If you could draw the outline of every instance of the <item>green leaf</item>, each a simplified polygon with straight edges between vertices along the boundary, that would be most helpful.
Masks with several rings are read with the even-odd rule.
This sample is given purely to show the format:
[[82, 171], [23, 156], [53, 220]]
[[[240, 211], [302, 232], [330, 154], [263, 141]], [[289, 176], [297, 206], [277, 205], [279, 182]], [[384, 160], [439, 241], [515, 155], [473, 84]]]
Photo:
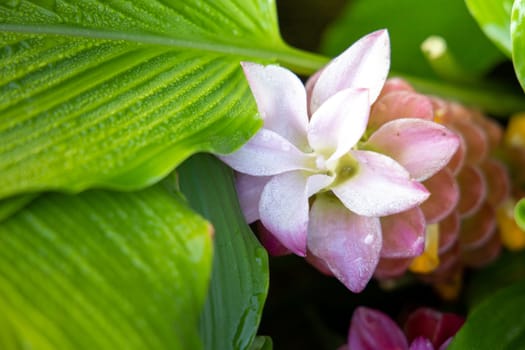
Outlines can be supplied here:
[[469, 309], [478, 304], [491, 295], [503, 288], [525, 279], [525, 251], [513, 252], [505, 251], [496, 261], [488, 266], [478, 270], [472, 271], [467, 282], [467, 295], [466, 300]]
[[211, 221], [215, 229], [215, 252], [211, 286], [201, 323], [201, 332], [206, 349], [249, 349], [256, 335], [268, 289], [269, 279], [268, 257], [266, 251], [259, 243], [247, 225], [239, 207], [233, 181], [232, 170], [210, 155], [195, 155], [178, 167], [181, 191], [186, 195], [191, 206], [198, 212]]
[[254, 341], [250, 350], [272, 350], [273, 348], [273, 343], [271, 338], [266, 336], [257, 336]]
[[513, 0], [464, 0], [470, 12], [488, 38], [490, 38], [497, 47], [510, 58], [511, 56], [512, 49], [510, 33], [511, 24], [511, 12]]
[[512, 59], [517, 77], [523, 89], [525, 89], [525, 18], [525, 3], [521, 0], [515, 0], [512, 10], [511, 26], [510, 35], [512, 42]]
[[204, 304], [211, 268], [212, 243], [209, 224], [159, 185], [139, 192], [129, 193], [112, 193], [101, 191], [88, 191], [76, 196], [59, 194], [43, 194], [26, 207], [0, 224], [0, 349], [198, 349], [202, 346], [198, 334], [198, 318]]
[[34, 194], [25, 194], [23, 195], [19, 195], [12, 198], [4, 199], [0, 199], [0, 222], [4, 220], [21, 209], [38, 196]]
[[516, 204], [515, 211], [515, 218], [516, 222], [521, 229], [525, 231], [525, 198], [523, 198]]
[[523, 281], [518, 284], [507, 288], [495, 294], [486, 300], [473, 310], [469, 315], [466, 322], [454, 338], [448, 350], [466, 349], [487, 350], [499, 349], [504, 350], [522, 349], [525, 342], [525, 284]]
[[432, 70], [421, 51], [420, 46], [429, 36], [438, 35], [445, 39], [451, 52], [457, 60], [460, 65], [473, 74], [481, 74], [503, 59], [501, 54], [483, 34], [469, 14], [464, 3], [459, 0], [355, 0], [350, 2], [337, 22], [328, 30], [323, 46], [323, 52], [333, 55], [337, 54], [366, 33], [382, 28], [387, 28], [390, 34], [392, 51], [392, 70], [401, 73], [427, 77], [434, 75]]
[[290, 48], [279, 39], [274, 0], [199, 0], [171, 1], [149, 0], [131, 1], [62, 0], [36, 1], [0, 1], [0, 141], [0, 199], [19, 193], [55, 189], [78, 191], [95, 186], [123, 189], [137, 189], [156, 182], [191, 154], [201, 151], [228, 153], [239, 147], [254, 134], [262, 122], [256, 115], [255, 104], [239, 64], [241, 60], [270, 62], [276, 60], [304, 71], [311, 71], [325, 60]]

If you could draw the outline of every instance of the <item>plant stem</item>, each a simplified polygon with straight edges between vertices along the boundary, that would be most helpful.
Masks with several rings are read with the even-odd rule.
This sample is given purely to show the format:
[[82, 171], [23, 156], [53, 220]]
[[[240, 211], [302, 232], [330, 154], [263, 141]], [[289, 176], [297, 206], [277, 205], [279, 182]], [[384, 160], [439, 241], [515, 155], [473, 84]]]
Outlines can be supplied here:
[[301, 75], [311, 75], [320, 69], [330, 61], [330, 58], [325, 56], [291, 47], [287, 47], [286, 49], [280, 52], [276, 53], [277, 62], [283, 66]]

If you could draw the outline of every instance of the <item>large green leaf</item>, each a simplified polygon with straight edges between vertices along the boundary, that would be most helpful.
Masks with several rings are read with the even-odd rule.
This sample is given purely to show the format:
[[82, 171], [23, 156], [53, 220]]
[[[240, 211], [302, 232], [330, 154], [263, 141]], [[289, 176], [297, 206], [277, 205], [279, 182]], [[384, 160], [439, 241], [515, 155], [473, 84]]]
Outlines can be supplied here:
[[469, 315], [466, 322], [456, 335], [448, 350], [461, 350], [465, 349], [488, 350], [509, 350], [522, 349], [525, 342], [525, 282], [520, 283], [507, 288], [495, 294], [476, 307]]
[[470, 12], [481, 28], [484, 32], [500, 49], [504, 53], [509, 57], [511, 57], [512, 48], [510, 34], [511, 12], [513, 0], [464, 0]]
[[12, 349], [198, 349], [202, 346], [198, 333], [198, 318], [204, 304], [210, 275], [212, 242], [210, 225], [162, 187], [156, 186], [136, 193], [112, 193], [100, 191], [89, 191], [76, 196], [54, 194], [42, 195], [26, 207], [0, 224], [0, 349]]
[[463, 1], [459, 0], [355, 0], [350, 2], [338, 21], [330, 28], [325, 39], [323, 51], [331, 55], [339, 53], [350, 44], [366, 33], [382, 28], [388, 28], [391, 37], [392, 57], [392, 69], [397, 72], [422, 76], [432, 76], [433, 72], [422, 53], [420, 47], [421, 43], [430, 36], [439, 35], [445, 39], [452, 53], [460, 65], [473, 74], [484, 72], [502, 59], [502, 55], [486, 38], [469, 14]]
[[525, 90], [525, 2], [521, 0], [515, 0], [512, 10], [510, 37], [512, 42], [512, 58], [516, 74], [523, 89]]
[[[250, 348], [257, 331], [268, 289], [269, 277], [268, 256], [247, 225], [240, 211], [233, 183], [232, 170], [210, 155], [197, 155], [189, 159], [178, 168], [181, 190], [187, 197], [192, 207], [212, 222], [215, 229], [215, 252], [211, 286], [201, 323], [201, 331], [206, 350], [231, 349], [246, 350]], [[265, 349], [272, 344], [267, 340], [263, 344]]]
[[62, 0], [0, 1], [0, 141], [0, 198], [23, 192], [51, 189], [78, 191], [95, 185], [121, 189], [136, 189], [155, 182], [168, 173], [185, 158], [198, 151], [231, 152], [251, 137], [260, 126], [253, 99], [239, 64], [241, 60], [266, 61], [277, 60], [310, 71], [321, 64], [319, 60], [285, 46], [280, 39], [273, 0], [140, 0], [134, 1]]
[[6, 199], [0, 199], [0, 222], [12, 215], [32, 201], [38, 195], [32, 194], [25, 194], [21, 195]]

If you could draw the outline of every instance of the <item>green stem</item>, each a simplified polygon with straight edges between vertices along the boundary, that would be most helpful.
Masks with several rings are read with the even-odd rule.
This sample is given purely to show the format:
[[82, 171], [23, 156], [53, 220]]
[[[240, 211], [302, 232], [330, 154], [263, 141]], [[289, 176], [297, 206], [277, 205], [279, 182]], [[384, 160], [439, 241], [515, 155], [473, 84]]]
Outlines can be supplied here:
[[276, 60], [283, 66], [301, 75], [311, 75], [327, 64], [330, 60], [330, 58], [325, 56], [291, 47], [287, 47], [282, 51], [276, 52]]

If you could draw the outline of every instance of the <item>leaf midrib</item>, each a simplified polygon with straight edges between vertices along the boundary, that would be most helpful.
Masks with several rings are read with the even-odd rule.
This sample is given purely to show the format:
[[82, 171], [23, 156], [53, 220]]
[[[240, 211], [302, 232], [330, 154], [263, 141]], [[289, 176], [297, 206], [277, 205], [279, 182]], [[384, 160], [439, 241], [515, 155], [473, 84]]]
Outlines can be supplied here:
[[271, 41], [266, 45], [267, 39], [259, 40], [252, 38], [235, 38], [228, 36], [226, 40], [216, 37], [208, 36], [201, 34], [192, 33], [191, 37], [171, 37], [147, 33], [114, 31], [65, 25], [33, 24], [5, 24], [0, 24], [0, 32], [23, 33], [37, 35], [51, 35], [131, 42], [130, 43], [157, 46], [179, 50], [189, 50], [241, 57], [248, 60], [278, 62], [286, 66], [295, 68], [300, 73], [311, 74], [328, 62], [328, 58], [293, 48], [284, 43], [281, 39]]

